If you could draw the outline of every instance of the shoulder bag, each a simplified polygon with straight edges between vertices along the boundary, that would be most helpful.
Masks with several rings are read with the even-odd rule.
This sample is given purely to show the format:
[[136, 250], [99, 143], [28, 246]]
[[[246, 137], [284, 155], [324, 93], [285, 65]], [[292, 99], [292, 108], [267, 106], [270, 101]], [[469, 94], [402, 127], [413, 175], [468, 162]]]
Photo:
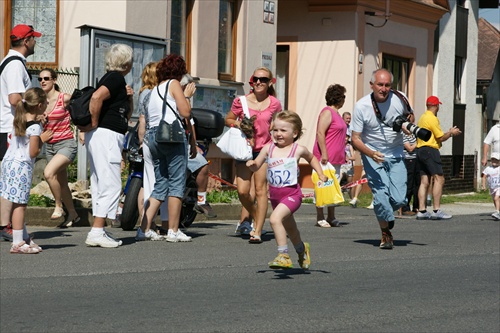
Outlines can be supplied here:
[[[179, 116], [168, 103], [167, 98], [168, 89], [170, 81], [166, 84], [165, 95], [162, 97], [159, 91], [159, 86], [157, 86], [157, 92], [164, 102], [162, 109], [162, 117], [156, 131], [156, 136], [155, 138], [157, 143], [165, 144], [168, 143], [183, 143], [186, 137], [186, 132], [182, 124], [183, 124], [182, 120]], [[174, 114], [178, 120], [174, 120], [172, 124], [170, 124], [164, 120], [167, 104], [171, 110]]]

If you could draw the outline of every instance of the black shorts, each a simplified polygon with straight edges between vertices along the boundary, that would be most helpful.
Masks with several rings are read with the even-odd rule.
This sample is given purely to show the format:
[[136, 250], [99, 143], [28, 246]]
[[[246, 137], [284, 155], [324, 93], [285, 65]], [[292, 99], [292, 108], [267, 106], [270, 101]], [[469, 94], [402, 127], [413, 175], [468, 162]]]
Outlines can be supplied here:
[[8, 134], [9, 133], [0, 133], [0, 161], [4, 159], [3, 158], [7, 150], [8, 146], [7, 142]]
[[443, 175], [443, 171], [441, 159], [439, 150], [434, 148], [424, 146], [417, 149], [417, 157], [419, 165], [420, 171], [420, 175], [426, 175], [430, 176], [437, 175]]

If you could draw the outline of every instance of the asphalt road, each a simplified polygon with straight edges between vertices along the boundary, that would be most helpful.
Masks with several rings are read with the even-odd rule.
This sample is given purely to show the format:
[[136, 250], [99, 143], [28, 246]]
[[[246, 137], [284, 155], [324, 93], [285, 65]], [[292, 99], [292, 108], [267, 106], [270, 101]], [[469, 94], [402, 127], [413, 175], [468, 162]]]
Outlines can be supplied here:
[[378, 250], [380, 238], [373, 212], [363, 208], [338, 207], [337, 215], [344, 227], [324, 229], [315, 226], [314, 207], [304, 205], [296, 216], [303, 239], [311, 244], [312, 263], [310, 272], [297, 268], [286, 270], [270, 270], [266, 263], [276, 256], [276, 245], [271, 232], [264, 236], [264, 243], [256, 245], [234, 235], [235, 224], [227, 221], [215, 221], [196, 224], [186, 232], [194, 237], [193, 243], [134, 242], [135, 233], [112, 229], [114, 236], [124, 240], [124, 245], [116, 249], [89, 248], [83, 244], [89, 228], [56, 229], [44, 227], [29, 228], [45, 251], [37, 255], [10, 255], [8, 242], [0, 242], [1, 263], [0, 268], [0, 332], [316, 332], [500, 332], [500, 223], [489, 216], [492, 205], [478, 207], [465, 205], [450, 221], [418, 221], [414, 219], [398, 219], [393, 233], [395, 240], [395, 250]]

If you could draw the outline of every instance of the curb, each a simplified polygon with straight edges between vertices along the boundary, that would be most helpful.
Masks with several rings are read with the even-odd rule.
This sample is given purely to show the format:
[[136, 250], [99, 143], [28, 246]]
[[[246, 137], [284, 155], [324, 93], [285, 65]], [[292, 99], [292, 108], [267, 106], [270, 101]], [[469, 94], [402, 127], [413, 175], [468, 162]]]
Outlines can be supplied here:
[[[56, 227], [64, 221], [64, 217], [55, 220], [51, 220], [51, 215], [55, 207], [28, 207], [26, 211], [26, 215], [25, 217], [28, 225], [35, 226]], [[215, 218], [210, 219], [201, 214], [197, 215], [195, 222], [202, 222], [220, 220], [232, 220], [236, 222], [239, 221], [241, 212], [241, 204], [210, 204], [218, 216]], [[80, 217], [80, 220], [76, 227], [88, 227], [93, 224], [92, 208], [75, 207]], [[268, 207], [267, 219], [272, 211], [270, 204]], [[108, 220], [107, 226], [111, 226], [111, 220]], [[160, 223], [159, 219], [155, 220]]]

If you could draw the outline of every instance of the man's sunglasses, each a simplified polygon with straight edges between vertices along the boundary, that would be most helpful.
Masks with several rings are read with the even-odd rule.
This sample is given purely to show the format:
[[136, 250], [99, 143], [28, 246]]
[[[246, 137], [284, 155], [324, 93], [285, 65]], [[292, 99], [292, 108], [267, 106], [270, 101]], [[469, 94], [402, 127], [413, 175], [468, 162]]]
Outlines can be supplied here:
[[271, 79], [267, 77], [259, 77], [253, 76], [252, 79], [253, 83], [257, 83], [259, 81], [262, 83], [267, 84]]
[[53, 79], [50, 77], [38, 77], [38, 81], [41, 82], [43, 81], [41, 80], [45, 81], [49, 81]]

